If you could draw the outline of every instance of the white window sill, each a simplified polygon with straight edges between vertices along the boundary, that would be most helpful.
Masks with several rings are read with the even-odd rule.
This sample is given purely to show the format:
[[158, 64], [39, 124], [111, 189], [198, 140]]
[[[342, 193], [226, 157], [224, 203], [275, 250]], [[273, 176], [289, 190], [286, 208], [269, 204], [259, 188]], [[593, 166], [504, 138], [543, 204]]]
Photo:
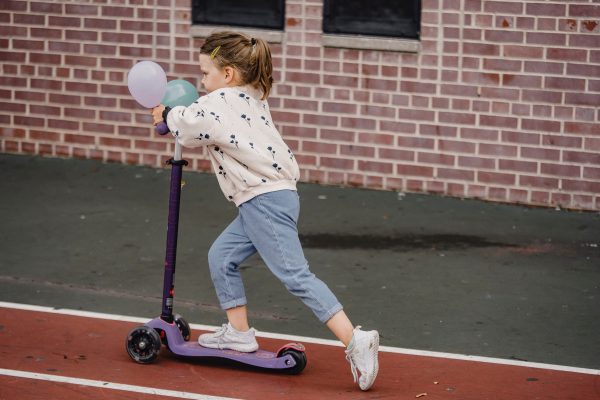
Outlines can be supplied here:
[[371, 36], [353, 35], [323, 34], [322, 37], [322, 44], [326, 47], [349, 48], [354, 49], [392, 51], [399, 52], [418, 53], [421, 48], [421, 44], [419, 40], [403, 39], [377, 37]]
[[192, 25], [190, 32], [192, 37], [205, 38], [214, 32], [221, 31], [236, 31], [247, 35], [251, 37], [255, 37], [263, 39], [270, 43], [283, 43], [284, 32], [277, 30], [260, 29], [228, 26], [200, 25]]

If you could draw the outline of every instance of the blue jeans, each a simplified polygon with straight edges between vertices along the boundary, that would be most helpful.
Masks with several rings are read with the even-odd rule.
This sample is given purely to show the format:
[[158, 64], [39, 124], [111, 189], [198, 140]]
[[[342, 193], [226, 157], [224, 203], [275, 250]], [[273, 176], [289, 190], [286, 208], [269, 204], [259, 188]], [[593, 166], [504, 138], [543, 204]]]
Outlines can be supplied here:
[[291, 190], [282, 190], [257, 196], [239, 206], [239, 214], [229, 226], [223, 231], [210, 248], [208, 256], [211, 275], [221, 306], [225, 310], [243, 305], [247, 303], [239, 267], [249, 257], [258, 252], [269, 269], [285, 286], [293, 294], [299, 297], [315, 314], [320, 321], [324, 323], [341, 310], [342, 306], [328, 287], [310, 271], [298, 237], [297, 224], [300, 209], [298, 193]]

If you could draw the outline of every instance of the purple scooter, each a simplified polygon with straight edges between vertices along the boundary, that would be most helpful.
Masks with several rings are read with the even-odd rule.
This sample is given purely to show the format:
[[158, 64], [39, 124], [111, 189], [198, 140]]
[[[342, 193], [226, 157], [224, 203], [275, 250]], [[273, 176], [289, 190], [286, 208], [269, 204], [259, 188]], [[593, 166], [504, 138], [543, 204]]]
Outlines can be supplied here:
[[[262, 350], [258, 350], [251, 353], [243, 353], [238, 351], [213, 349], [204, 347], [195, 342], [190, 342], [191, 332], [189, 324], [178, 314], [173, 315], [174, 280], [181, 190], [182, 168], [189, 163], [181, 158], [181, 145], [175, 140], [175, 156], [167, 162], [172, 166], [171, 174], [168, 221], [162, 307], [161, 316], [151, 320], [144, 325], [133, 328], [129, 333], [126, 340], [126, 349], [130, 357], [135, 361], [142, 364], [147, 364], [155, 361], [163, 343], [176, 356], [199, 358], [206, 357], [228, 359], [245, 364], [267, 369], [278, 370], [291, 374], [299, 374], [305, 367], [307, 362], [304, 345], [297, 343], [287, 344], [279, 349], [276, 353]], [[162, 136], [168, 132], [167, 124], [161, 123], [156, 129]]]

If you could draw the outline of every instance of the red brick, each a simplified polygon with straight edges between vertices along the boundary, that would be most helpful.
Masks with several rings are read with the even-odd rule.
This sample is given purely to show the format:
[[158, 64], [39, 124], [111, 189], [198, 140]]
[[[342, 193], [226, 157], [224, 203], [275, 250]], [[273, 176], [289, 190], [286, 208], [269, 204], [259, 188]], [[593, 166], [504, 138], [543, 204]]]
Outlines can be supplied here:
[[455, 180], [468, 181], [474, 181], [475, 177], [475, 172], [470, 170], [457, 169], [451, 168], [437, 168], [437, 177], [443, 179]]
[[358, 160], [358, 169], [361, 171], [365, 171], [385, 174], [389, 174], [393, 173], [394, 167], [392, 163], [385, 163], [381, 162], [369, 161]]
[[528, 158], [542, 160], [547, 160], [558, 161], [560, 158], [560, 151], [558, 150], [544, 148], [526, 147], [522, 147], [520, 151], [520, 156], [524, 158]]
[[516, 180], [516, 174], [505, 174], [496, 172], [478, 171], [477, 174], [477, 181], [483, 183], [488, 183], [504, 185], [514, 185]]
[[570, 4], [568, 15], [575, 17], [583, 17], [587, 18], [600, 17], [600, 8], [596, 5], [578, 5]]
[[302, 143], [302, 152], [306, 152], [324, 154], [336, 154], [337, 152], [338, 145], [336, 144], [321, 142], [317, 142], [304, 140]]
[[53, 13], [58, 14], [62, 14], [62, 9], [63, 5], [62, 4], [58, 4], [38, 2], [29, 2], [30, 4], [30, 9], [32, 12]]
[[476, 144], [474, 143], [462, 141], [440, 139], [438, 142], [438, 149], [441, 151], [446, 151], [460, 153], [469, 153], [473, 154], [476, 150]]
[[338, 116], [331, 116], [319, 114], [303, 114], [302, 117], [303, 123], [308, 124], [322, 126], [337, 126], [338, 122]]
[[572, 62], [574, 61], [585, 62], [587, 58], [587, 50], [579, 49], [557, 48], [548, 48], [546, 53], [547, 59], [551, 60], [568, 61]]
[[362, 144], [371, 143], [371, 144], [388, 145], [393, 145], [394, 140], [394, 136], [392, 135], [377, 133], [360, 133], [358, 137], [358, 142]]
[[[17, 24], [34, 25], [45, 25], [45, 18], [43, 15], [31, 14], [13, 14], [13, 23]], [[54, 25], [51, 22], [50, 25]], [[49, 18], [54, 18], [53, 16]]]
[[296, 137], [313, 138], [317, 138], [317, 129], [312, 127], [305, 127], [287, 126], [283, 126], [280, 132], [284, 135], [288, 135]]
[[48, 25], [52, 27], [60, 27], [77, 28], [81, 27], [81, 19], [76, 17], [49, 16]]
[[340, 145], [340, 154], [343, 155], [362, 157], [366, 157], [373, 158], [375, 155], [375, 148], [371, 147], [355, 145]]
[[430, 167], [411, 165], [398, 164], [396, 167], [396, 174], [401, 175], [416, 176], [429, 177], [433, 177], [433, 169], [434, 168]]
[[399, 160], [406, 161], [414, 161], [415, 157], [414, 151], [397, 149], [379, 148], [378, 151], [378, 157], [385, 159]]
[[565, 93], [565, 104], [570, 104], [592, 106], [598, 106], [600, 103], [600, 94], [586, 93]]
[[523, 14], [523, 4], [520, 2], [491, 1], [490, 1], [484, 1], [484, 11], [490, 13], [516, 14]]
[[540, 45], [551, 46], [549, 45], [558, 46], [566, 46], [567, 35], [560, 33], [553, 33], [545, 32], [541, 33], [537, 32], [526, 32], [526, 43], [530, 45]]
[[545, 132], [561, 132], [561, 123], [557, 121], [545, 120], [522, 119], [522, 128], [526, 130], [531, 130]]
[[396, 113], [396, 109], [389, 107], [384, 107], [368, 105], [362, 105], [361, 108], [361, 115], [366, 115], [371, 117], [394, 118]]
[[513, 57], [521, 59], [525, 58], [526, 59], [530, 58], [533, 59], [539, 59], [543, 57], [544, 51], [543, 47], [535, 46], [530, 46], [522, 45], [524, 46], [516, 45], [507, 45], [509, 44], [503, 46], [503, 57]]
[[88, 41], [98, 41], [98, 32], [91, 30], [81, 31], [69, 30], [65, 30], [65, 37], [67, 40]]
[[502, 142], [506, 142], [523, 144], [538, 145], [540, 142], [540, 134], [534, 133], [529, 133], [518, 131], [503, 131], [501, 134]]
[[542, 78], [539, 76], [522, 75], [506, 74], [502, 74], [502, 84], [505, 86], [516, 86], [520, 88], [540, 88], [542, 83]]
[[508, 128], [516, 128], [518, 124], [518, 118], [496, 116], [494, 115], [479, 115], [479, 122], [481, 126], [486, 126]]
[[513, 43], [522, 43], [524, 38], [523, 32], [516, 31], [496, 30], [486, 30], [484, 35], [485, 41], [490, 42]]
[[[373, 90], [396, 91], [398, 86], [398, 81], [394, 80], [389, 80], [366, 78], [361, 78], [361, 87], [367, 89]], [[354, 87], [354, 85], [345, 85], [348, 86]]]
[[398, 118], [402, 120], [406, 120], [415, 121], [415, 120], [422, 121], [432, 121], [436, 112], [432, 111], [413, 109], [404, 109], [400, 108], [402, 109], [398, 109]]
[[445, 165], [449, 166], [454, 164], [455, 156], [446, 154], [438, 153], [427, 153], [419, 152], [417, 155], [417, 161], [420, 163], [434, 164]]
[[566, 5], [561, 4], [526, 3], [526, 13], [530, 15], [543, 16], [550, 16], [561, 17], [565, 15], [566, 11]]
[[563, 190], [570, 191], [576, 191], [589, 193], [593, 193], [597, 194], [600, 193], [600, 182], [585, 181], [577, 180], [573, 180], [563, 179], [562, 184]]
[[543, 74], [555, 74], [562, 75], [564, 71], [565, 67], [564, 63], [553, 62], [541, 61], [526, 61], [524, 64], [524, 71], [529, 72]]
[[458, 165], [462, 167], [478, 168], [491, 169], [495, 169], [495, 160], [488, 158], [476, 157], [458, 156]]
[[321, 129], [320, 136], [322, 139], [331, 140], [350, 142], [354, 142], [356, 133], [353, 131], [341, 130]]
[[507, 170], [512, 171], [532, 173], [536, 173], [538, 169], [536, 162], [522, 161], [514, 160], [510, 160], [501, 159], [499, 162], [499, 169], [503, 171]]
[[96, 16], [98, 13], [98, 6], [78, 4], [65, 4], [65, 13], [69, 15], [79, 15]]
[[562, 93], [557, 91], [531, 90], [522, 90], [522, 100], [524, 101], [545, 103], [562, 104]]
[[568, 147], [581, 148], [583, 140], [581, 137], [566, 136], [560, 135], [542, 135], [542, 144], [546, 146]]
[[361, 129], [366, 129], [371, 130], [375, 129], [376, 121], [372, 119], [343, 117], [341, 119], [341, 126], [346, 128]]
[[547, 175], [559, 176], [572, 177], [580, 177], [581, 173], [581, 167], [577, 166], [560, 164], [551, 164], [541, 163], [541, 173]]
[[488, 191], [488, 197], [493, 200], [502, 201], [506, 201], [508, 192], [506, 188], [504, 188], [490, 187]]
[[76, 134], [65, 134], [64, 137], [64, 141], [67, 143], [86, 144], [90, 145], [95, 143], [95, 136]]
[[342, 158], [338, 158], [320, 157], [320, 165], [326, 167], [338, 169], [350, 170], [354, 169], [354, 160], [350, 159]]
[[[597, 43], [598, 39], [597, 40], [597, 35], [584, 35], [581, 34], [577, 35], [569, 35], [569, 41], [568, 45], [575, 47], [581, 47], [596, 48], [598, 47]], [[595, 21], [587, 21], [594, 24], [598, 27], [598, 23]], [[597, 32], [599, 29], [593, 29]]]
[[569, 151], [565, 150], [563, 153], [563, 161], [570, 162], [583, 163], [587, 163], [591, 164], [596, 165], [600, 164], [600, 153], [589, 153], [585, 152]]
[[[324, 75], [323, 80], [324, 84], [329, 85], [346, 87], [357, 88], [359, 83], [358, 77], [348, 76]], [[321, 76], [315, 73], [316, 77], [320, 77]], [[312, 83], [319, 83], [318, 78], [317, 81]], [[285, 74], [288, 75], [289, 73]]]
[[463, 53], [468, 55], [489, 56], [500, 56], [500, 46], [494, 44], [490, 44], [474, 43], [467, 42], [463, 44]]
[[339, 114], [343, 113], [346, 114], [357, 114], [357, 108], [356, 104], [342, 103], [327, 102], [323, 102], [322, 107], [324, 112], [329, 112]]

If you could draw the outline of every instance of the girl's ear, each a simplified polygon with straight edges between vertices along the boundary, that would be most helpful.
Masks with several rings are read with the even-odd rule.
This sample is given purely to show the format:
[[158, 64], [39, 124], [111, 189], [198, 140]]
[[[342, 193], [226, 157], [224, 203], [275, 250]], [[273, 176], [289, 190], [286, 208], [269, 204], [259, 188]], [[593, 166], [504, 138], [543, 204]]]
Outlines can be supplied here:
[[233, 67], [227, 66], [223, 68], [225, 75], [225, 83], [229, 85], [230, 84], [235, 84], [237, 80], [237, 75], [236, 77], [237, 72]]

